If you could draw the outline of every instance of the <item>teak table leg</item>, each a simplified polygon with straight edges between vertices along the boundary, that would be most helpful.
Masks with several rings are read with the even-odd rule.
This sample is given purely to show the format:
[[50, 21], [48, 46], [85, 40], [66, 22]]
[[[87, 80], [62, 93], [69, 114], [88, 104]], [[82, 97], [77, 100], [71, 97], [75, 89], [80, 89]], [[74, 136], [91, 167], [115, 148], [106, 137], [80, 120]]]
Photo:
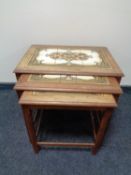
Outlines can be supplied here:
[[28, 106], [24, 105], [22, 105], [23, 112], [24, 116], [23, 114], [25, 122], [25, 123], [28, 133], [29, 138], [35, 152], [36, 153], [38, 153], [40, 149], [40, 147], [37, 143], [37, 141], [35, 131], [33, 124], [32, 118], [31, 114], [30, 109]]
[[100, 126], [97, 133], [96, 138], [95, 144], [92, 149], [92, 154], [94, 154], [94, 156], [97, 152], [102, 143], [105, 133], [106, 129], [108, 125], [109, 119], [111, 118], [112, 112], [114, 110], [111, 109], [109, 109], [105, 111], [101, 120], [100, 125]]

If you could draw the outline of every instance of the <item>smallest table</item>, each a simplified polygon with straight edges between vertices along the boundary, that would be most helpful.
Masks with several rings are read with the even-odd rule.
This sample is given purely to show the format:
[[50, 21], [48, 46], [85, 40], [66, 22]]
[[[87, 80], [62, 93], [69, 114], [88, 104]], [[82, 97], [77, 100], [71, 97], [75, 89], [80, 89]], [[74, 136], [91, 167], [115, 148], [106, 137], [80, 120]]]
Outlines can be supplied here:
[[[54, 92], [46, 91], [48, 92], [36, 91], [24, 91], [21, 96], [19, 100], [19, 102], [21, 105], [23, 110], [25, 122], [29, 137], [31, 143], [35, 152], [37, 153], [43, 145], [44, 146], [46, 147], [51, 146], [62, 146], [71, 147], [90, 148], [92, 149], [92, 153], [95, 155], [102, 143], [109, 120], [111, 117], [113, 109], [117, 106], [117, 104], [115, 99], [113, 95], [109, 94], [95, 94], [89, 93], [61, 92]], [[59, 109], [57, 110], [63, 109], [88, 110], [90, 111], [90, 115], [92, 119], [92, 125], [94, 137], [94, 142], [90, 143], [82, 143], [60, 142], [54, 142], [42, 141], [38, 141], [37, 137], [38, 131], [38, 127], [35, 126], [36, 124], [33, 111], [34, 109], [39, 111], [40, 109]], [[95, 120], [93, 120], [97, 118], [99, 125], [98, 129], [96, 129], [95, 124]], [[40, 115], [38, 111], [38, 113], [39, 117]]]

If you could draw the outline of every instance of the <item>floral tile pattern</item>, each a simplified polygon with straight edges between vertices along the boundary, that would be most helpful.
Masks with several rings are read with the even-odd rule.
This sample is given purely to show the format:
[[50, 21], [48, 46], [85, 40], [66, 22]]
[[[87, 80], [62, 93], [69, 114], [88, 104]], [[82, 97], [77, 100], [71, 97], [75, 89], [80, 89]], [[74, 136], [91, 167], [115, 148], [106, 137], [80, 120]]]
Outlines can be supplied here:
[[32, 58], [29, 62], [28, 64], [31, 65], [51, 65], [55, 66], [56, 65], [76, 66], [90, 66], [105, 67], [109, 67], [108, 63], [105, 62], [103, 58], [102, 59], [98, 52], [92, 50], [84, 49], [67, 49], [51, 48], [53, 49], [49, 48], [47, 49], [43, 49], [38, 52], [38, 54], [33, 57]]

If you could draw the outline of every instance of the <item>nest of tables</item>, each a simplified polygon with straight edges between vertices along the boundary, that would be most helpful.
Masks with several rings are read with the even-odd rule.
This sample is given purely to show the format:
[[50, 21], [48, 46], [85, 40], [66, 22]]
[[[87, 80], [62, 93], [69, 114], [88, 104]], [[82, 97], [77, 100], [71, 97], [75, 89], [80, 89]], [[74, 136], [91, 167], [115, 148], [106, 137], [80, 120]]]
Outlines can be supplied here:
[[[67, 46], [36, 45], [33, 45], [28, 50], [14, 70], [17, 78], [17, 82], [14, 88], [17, 92], [19, 100], [19, 104], [21, 105], [23, 111], [23, 115], [29, 138], [35, 152], [37, 153], [43, 147], [68, 147], [87, 148], [91, 148], [93, 154], [96, 154], [103, 141], [106, 130], [113, 111], [117, 106], [118, 99], [122, 91], [120, 87], [120, 83], [123, 73], [106, 47]], [[66, 124], [71, 131], [71, 125], [76, 122], [78, 115], [84, 123], [81, 129], [85, 130], [91, 127], [90, 133], [92, 133], [93, 137], [92, 141], [87, 142], [86, 138], [84, 142], [75, 140], [76, 141], [58, 141], [57, 139], [51, 140], [46, 139], [46, 136], [42, 137], [44, 130], [47, 126], [46, 121], [49, 117], [48, 113], [56, 120], [55, 116], [59, 116], [58, 118], [61, 119], [65, 117], [64, 125], [60, 124], [62, 130]], [[67, 120], [71, 118], [73, 115], [73, 122], [69, 127], [69, 123], [65, 122]], [[84, 121], [87, 117], [89, 119], [87, 122], [87, 128]], [[75, 128], [78, 132], [79, 121], [78, 124]], [[57, 133], [64, 134], [64, 130], [58, 132]], [[60, 112], [60, 116], [59, 115], [58, 111], [65, 111], [64, 113]], [[82, 117], [82, 113], [84, 113], [84, 117]], [[75, 135], [79, 135], [77, 131]], [[55, 132], [53, 129], [52, 133]]]

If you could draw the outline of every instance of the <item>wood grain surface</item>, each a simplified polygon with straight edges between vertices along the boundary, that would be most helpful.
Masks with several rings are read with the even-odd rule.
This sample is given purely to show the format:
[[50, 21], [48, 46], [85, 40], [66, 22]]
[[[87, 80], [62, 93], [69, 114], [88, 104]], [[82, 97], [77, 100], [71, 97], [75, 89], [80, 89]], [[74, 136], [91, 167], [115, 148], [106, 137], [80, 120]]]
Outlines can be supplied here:
[[117, 104], [112, 94], [98, 94], [80, 93], [76, 93], [52, 92], [48, 92], [30, 91], [24, 91], [21, 96], [19, 102], [20, 104], [37, 105], [49, 106], [53, 105], [58, 106], [76, 106], [94, 107], [116, 107], [117, 105]]

